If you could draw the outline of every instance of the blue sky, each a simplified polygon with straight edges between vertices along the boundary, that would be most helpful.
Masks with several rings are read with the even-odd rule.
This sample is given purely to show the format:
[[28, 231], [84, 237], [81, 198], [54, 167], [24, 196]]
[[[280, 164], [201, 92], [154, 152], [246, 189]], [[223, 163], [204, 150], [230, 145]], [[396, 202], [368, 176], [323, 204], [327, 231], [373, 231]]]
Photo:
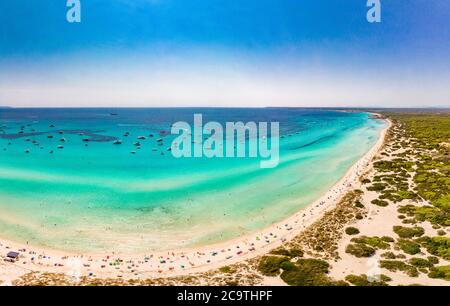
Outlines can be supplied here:
[[274, 106], [450, 106], [450, 2], [441, 0], [382, 0], [382, 23], [372, 25], [366, 21], [366, 0], [113, 0], [81, 0], [82, 18], [80, 24], [69, 24], [66, 20], [66, 0], [1, 0], [0, 5], [0, 105], [25, 106]]

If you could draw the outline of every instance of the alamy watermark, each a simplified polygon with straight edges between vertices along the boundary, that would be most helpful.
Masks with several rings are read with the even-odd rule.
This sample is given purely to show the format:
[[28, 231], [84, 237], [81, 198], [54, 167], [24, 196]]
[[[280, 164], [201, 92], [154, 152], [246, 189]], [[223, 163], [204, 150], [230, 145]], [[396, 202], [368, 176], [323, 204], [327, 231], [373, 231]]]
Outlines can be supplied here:
[[[69, 8], [66, 14], [66, 18], [69, 23], [81, 23], [81, 0], [67, 0], [66, 5]], [[369, 8], [366, 15], [366, 18], [369, 23], [381, 23], [381, 0], [367, 0], [366, 6]]]
[[376, 256], [372, 256], [366, 263], [367, 271], [366, 276], [367, 274], [367, 281], [371, 283], [374, 282], [379, 282], [382, 280], [381, 277], [380, 261], [378, 257]]
[[[81, 23], [81, 0], [67, 0], [66, 5], [69, 8], [66, 14], [66, 18], [69, 23]], [[381, 23], [381, 0], [367, 0], [366, 6], [369, 8], [366, 15], [366, 18], [369, 23]]]
[[178, 135], [173, 141], [170, 149], [174, 158], [199, 158], [203, 157], [210, 158], [260, 158], [260, 168], [273, 168], [277, 166], [279, 162], [279, 122], [270, 122], [270, 134], [268, 133], [269, 125], [267, 122], [249, 122], [245, 123], [241, 122], [226, 122], [225, 130], [220, 122], [210, 121], [203, 125], [203, 118], [201, 114], [194, 114], [194, 128], [187, 122], [177, 122], [172, 125], [171, 132], [174, 135]]
[[68, 10], [66, 14], [66, 18], [69, 23], [80, 23], [81, 21], [81, 4], [80, 0], [67, 0], [66, 5], [68, 8]]
[[381, 21], [381, 0], [367, 0], [367, 4], [366, 4], [369, 9], [367, 12], [366, 18], [369, 23], [380, 23]]

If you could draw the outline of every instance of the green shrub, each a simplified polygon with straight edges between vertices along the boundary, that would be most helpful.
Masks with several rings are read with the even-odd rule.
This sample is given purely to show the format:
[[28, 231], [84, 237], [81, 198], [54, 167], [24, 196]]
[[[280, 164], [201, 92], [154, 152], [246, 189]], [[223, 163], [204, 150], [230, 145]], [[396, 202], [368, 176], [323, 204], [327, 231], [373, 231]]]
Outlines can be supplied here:
[[345, 252], [353, 255], [359, 258], [364, 257], [370, 257], [374, 255], [376, 251], [375, 249], [371, 247], [364, 244], [358, 243], [354, 244], [349, 244], [346, 248]]
[[367, 187], [367, 190], [372, 191], [381, 191], [385, 189], [387, 185], [382, 183], [376, 183], [372, 184], [372, 186]]
[[440, 236], [445, 236], [446, 235], [446, 231], [442, 230], [440, 230], [436, 233]]
[[428, 277], [432, 278], [436, 278], [443, 279], [449, 281], [450, 281], [450, 265], [446, 265], [448, 266], [439, 266], [430, 268], [430, 272], [428, 275]]
[[408, 263], [418, 268], [428, 268], [433, 266], [433, 264], [432, 263], [425, 259], [414, 257], [415, 258], [411, 258], [408, 262], [410, 262]]
[[[281, 275], [282, 280], [288, 284], [294, 286], [341, 286], [348, 284], [342, 281], [338, 282], [333, 281], [325, 274], [328, 273], [329, 265], [327, 262], [321, 260], [315, 259], [299, 259], [295, 265], [288, 265], [287, 269], [282, 272]], [[287, 264], [283, 263], [283, 267]]]
[[416, 239], [416, 242], [420, 243], [423, 247], [425, 247], [430, 254], [440, 257], [447, 260], [450, 260], [450, 238], [448, 237], [437, 236], [432, 238], [428, 237], [429, 236], [426, 236]]
[[378, 199], [375, 199], [371, 201], [371, 203], [381, 207], [385, 207], [389, 205], [390, 204], [386, 201]]
[[356, 200], [355, 205], [355, 207], [360, 208], [364, 208], [365, 206], [360, 202], [362, 201]]
[[280, 268], [283, 270], [288, 271], [296, 269], [296, 267], [294, 263], [287, 261], [285, 261], [281, 263]]
[[414, 255], [420, 252], [421, 251], [420, 247], [421, 246], [413, 241], [412, 241], [404, 239], [399, 239], [396, 245], [405, 253], [410, 255]]
[[380, 249], [387, 249], [391, 246], [381, 238], [376, 236], [369, 237], [367, 236], [359, 236], [361, 237], [356, 237], [351, 239], [351, 242], [362, 244], [366, 244], [375, 248]]
[[359, 234], [360, 232], [357, 228], [353, 227], [347, 227], [345, 230], [346, 234], [348, 235], [352, 235]]
[[281, 247], [271, 251], [270, 254], [277, 255], [285, 256], [293, 258], [296, 257], [303, 257], [303, 251], [299, 249], [294, 248], [289, 250]]
[[380, 267], [388, 270], [392, 272], [402, 271], [411, 277], [417, 277], [419, 274], [417, 268], [413, 266], [407, 264], [401, 261], [395, 260], [381, 260], [380, 263]]
[[424, 229], [421, 227], [407, 227], [399, 226], [395, 226], [394, 225], [393, 230], [400, 238], [408, 238], [419, 237], [423, 235], [424, 233]]
[[223, 273], [233, 273], [234, 271], [231, 267], [227, 266], [222, 266], [224, 267], [219, 268], [219, 271]]
[[406, 258], [406, 256], [402, 254], [394, 254], [393, 252], [387, 251], [389, 252], [385, 252], [380, 255], [382, 258], [391, 259], [402, 259]]
[[389, 252], [385, 252], [380, 255], [382, 258], [391, 259], [396, 259], [396, 255], [392, 252], [388, 251]]
[[383, 236], [382, 238], [381, 236], [381, 240], [385, 242], [389, 242], [390, 243], [396, 241], [391, 237], [387, 236]]
[[286, 257], [270, 256], [263, 256], [258, 265], [258, 269], [263, 275], [270, 276], [275, 276], [279, 275], [280, 271], [281, 265], [284, 261], [285, 262], [290, 260]]
[[311, 270], [317, 273], [328, 273], [329, 268], [329, 264], [326, 262], [322, 260], [316, 259], [299, 259], [296, 263], [298, 267], [303, 267]]
[[439, 263], [439, 258], [434, 256], [428, 256], [427, 258], [429, 262], [433, 264], [434, 265]]
[[387, 276], [382, 274], [375, 278], [374, 279], [370, 278], [369, 278], [364, 274], [359, 276], [355, 275], [347, 275], [344, 279], [353, 285], [358, 286], [388, 286], [387, 282], [388, 282], [392, 280], [391, 278]]
[[405, 214], [419, 222], [428, 221], [433, 224], [436, 225], [446, 226], [450, 226], [450, 213], [442, 210], [436, 207], [430, 206], [420, 206], [422, 207], [411, 205], [407, 205], [405, 206], [401, 206], [398, 210], [399, 213]]

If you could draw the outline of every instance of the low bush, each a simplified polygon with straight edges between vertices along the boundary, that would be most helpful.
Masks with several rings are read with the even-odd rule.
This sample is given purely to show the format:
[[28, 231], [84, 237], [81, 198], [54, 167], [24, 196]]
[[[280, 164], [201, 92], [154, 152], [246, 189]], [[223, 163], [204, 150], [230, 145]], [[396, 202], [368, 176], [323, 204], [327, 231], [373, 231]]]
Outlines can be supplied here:
[[360, 208], [364, 208], [365, 206], [360, 202], [362, 201], [357, 200], [355, 203], [355, 207]]
[[407, 227], [399, 226], [395, 226], [394, 225], [393, 230], [400, 238], [408, 238], [419, 237], [423, 235], [424, 233], [424, 229], [421, 227]]
[[389, 243], [388, 243], [381, 238], [376, 236], [369, 237], [367, 236], [359, 236], [361, 237], [356, 237], [351, 239], [351, 242], [362, 244], [365, 244], [378, 249], [387, 249], [390, 247]]
[[428, 277], [432, 278], [436, 278], [443, 279], [449, 281], [450, 281], [450, 265], [446, 265], [448, 266], [439, 266], [431, 268], [430, 267], [430, 272], [428, 275]]
[[293, 258], [296, 257], [303, 257], [303, 253], [304, 254], [302, 250], [294, 248], [289, 250], [281, 247], [271, 251], [270, 254], [277, 255], [285, 256]]
[[434, 265], [439, 263], [439, 258], [438, 258], [434, 256], [428, 256], [427, 258], [429, 262], [433, 264]]
[[286, 261], [289, 262], [289, 260], [287, 257], [269, 256], [263, 256], [258, 265], [258, 269], [263, 275], [268, 276], [275, 276], [279, 275], [281, 267], [281, 264]]
[[425, 259], [414, 257], [415, 258], [411, 258], [408, 262], [410, 262], [408, 263], [418, 268], [428, 268], [433, 266], [433, 264], [429, 261], [426, 259]]
[[387, 185], [382, 183], [375, 183], [370, 186], [366, 188], [368, 189], [366, 190], [373, 191], [381, 191], [385, 189]]
[[283, 281], [290, 285], [295, 286], [343, 286], [348, 285], [346, 282], [340, 281], [337, 282], [330, 279], [325, 273], [328, 273], [329, 265], [327, 262], [321, 260], [315, 259], [299, 259], [296, 264], [289, 264], [283, 263], [282, 266], [284, 271], [280, 274]]
[[406, 206], [401, 206], [398, 210], [399, 213], [409, 215], [407, 216], [412, 217], [419, 222], [428, 221], [434, 225], [449, 226], [450, 224], [450, 212], [442, 210], [436, 207], [430, 206], [420, 206], [422, 207], [411, 205], [404, 205]]
[[234, 272], [234, 268], [233, 270], [230, 266], [224, 266], [220, 268], [219, 267], [219, 271], [223, 273], [232, 273]]
[[391, 281], [392, 279], [391, 278], [387, 276], [382, 274], [378, 276], [369, 278], [368, 276], [363, 274], [363, 275], [356, 276], [358, 275], [346, 275], [345, 280], [353, 285], [358, 286], [388, 286], [387, 282]]
[[406, 258], [406, 256], [402, 254], [394, 254], [393, 252], [387, 251], [389, 252], [385, 252], [380, 255], [382, 258], [391, 259], [402, 259]]
[[385, 207], [389, 205], [389, 203], [387, 201], [378, 199], [375, 199], [371, 201], [371, 203], [381, 207]]
[[396, 245], [398, 247], [405, 253], [410, 255], [414, 255], [419, 253], [421, 251], [420, 246], [419, 244], [414, 242], [414, 241], [403, 239], [399, 239]]
[[349, 235], [355, 235], [360, 233], [360, 232], [357, 228], [353, 227], [347, 227], [345, 230], [346, 234]]
[[450, 238], [448, 237], [438, 236], [431, 238], [427, 236], [425, 236], [420, 238], [416, 239], [416, 242], [420, 243], [430, 254], [440, 257], [447, 260], [450, 260]]
[[374, 255], [376, 251], [375, 249], [371, 247], [364, 244], [358, 243], [354, 244], [349, 244], [346, 248], [345, 252], [353, 255], [359, 258], [364, 257], [370, 257]]
[[402, 271], [411, 277], [416, 277], [420, 274], [419, 273], [416, 267], [407, 264], [401, 261], [395, 260], [381, 260], [380, 263], [380, 267], [388, 270], [392, 272]]
[[445, 236], [446, 235], [446, 231], [442, 230], [438, 230], [437, 234], [440, 236]]
[[389, 242], [390, 243], [396, 241], [391, 237], [387, 236], [383, 236], [382, 238], [381, 236], [381, 240], [385, 242]]

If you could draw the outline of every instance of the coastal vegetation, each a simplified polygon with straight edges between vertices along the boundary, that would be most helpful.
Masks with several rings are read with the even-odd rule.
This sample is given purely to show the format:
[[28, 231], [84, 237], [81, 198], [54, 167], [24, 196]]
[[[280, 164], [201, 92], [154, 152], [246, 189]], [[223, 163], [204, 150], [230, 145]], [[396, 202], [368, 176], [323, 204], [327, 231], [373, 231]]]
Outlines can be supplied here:
[[345, 230], [346, 234], [349, 235], [355, 235], [360, 233], [360, 232], [357, 228], [353, 227], [347, 227]]
[[290, 249], [286, 249], [286, 248], [281, 247], [271, 251], [270, 254], [284, 256], [292, 258], [297, 257], [303, 257], [304, 252], [300, 249], [294, 248]]
[[296, 286], [344, 286], [349, 285], [344, 281], [335, 281], [328, 277], [327, 274], [329, 271], [329, 264], [323, 260], [315, 259], [300, 259], [294, 264], [292, 263], [283, 265], [283, 271], [280, 276], [283, 281], [289, 285]]
[[376, 250], [375, 248], [368, 246], [364, 244], [359, 243], [357, 244], [349, 244], [346, 248], [346, 253], [352, 254], [353, 255], [359, 258], [364, 257], [370, 257], [375, 254]]
[[336, 286], [349, 285], [345, 282], [341, 281], [334, 281], [326, 275], [328, 274], [330, 265], [325, 261], [318, 259], [310, 259], [312, 258], [304, 259], [303, 258], [293, 261], [289, 257], [272, 256], [263, 256], [259, 262], [258, 269], [263, 275], [272, 277], [279, 276], [286, 284], [294, 286]]
[[365, 217], [364, 205], [362, 208], [360, 204], [362, 190], [353, 190], [345, 195], [333, 209], [325, 213], [322, 218], [290, 241], [286, 243], [286, 247], [293, 249], [300, 249], [304, 250], [305, 255], [316, 258], [320, 258], [326, 260], [337, 260], [340, 258], [338, 250], [338, 243], [343, 235], [344, 229], [348, 223], [352, 220]]
[[285, 257], [271, 256], [264, 256], [260, 261], [258, 267], [259, 272], [262, 274], [266, 276], [276, 276], [280, 274], [280, 270], [283, 263], [290, 263], [289, 258]]
[[450, 281], [450, 265], [446, 265], [448, 266], [442, 266], [434, 267], [430, 269], [430, 273], [427, 275], [431, 278], [436, 278], [443, 279], [449, 281]]
[[392, 272], [396, 272], [399, 271], [403, 272], [409, 276], [412, 277], [417, 277], [419, 274], [417, 268], [402, 261], [396, 260], [381, 260], [380, 263], [380, 268], [383, 268]]
[[[412, 277], [418, 276], [419, 272], [428, 273], [428, 277], [444, 279], [448, 278], [448, 266], [435, 267], [439, 263], [439, 259], [450, 260], [448, 229], [450, 222], [450, 116], [439, 114], [405, 114], [391, 113], [386, 115], [394, 122], [394, 126], [388, 133], [388, 143], [385, 147], [381, 159], [374, 163], [375, 175], [362, 181], [368, 191], [376, 192], [378, 197], [370, 202], [383, 208], [392, 203], [397, 205], [398, 217], [401, 223], [414, 225], [410, 226], [394, 225], [393, 232], [399, 237], [393, 246], [400, 254], [390, 251], [384, 252], [380, 256], [385, 259], [380, 262], [380, 267], [392, 272], [401, 271]], [[424, 228], [419, 225], [423, 222], [429, 222], [436, 231], [438, 235], [430, 238]], [[376, 249], [376, 240], [370, 244], [366, 239], [357, 239], [353, 238], [351, 242], [359, 242]], [[418, 257], [408, 257], [412, 256], [421, 255]]]
[[444, 237], [438, 236], [430, 238], [431, 237], [426, 236], [416, 240], [419, 244], [425, 248], [426, 248], [427, 252], [433, 255], [437, 256], [446, 260], [450, 260], [450, 238], [448, 237]]
[[362, 286], [366, 287], [371, 286], [389, 286], [388, 282], [392, 281], [392, 279], [391, 278], [387, 276], [382, 274], [374, 277], [369, 277], [366, 275], [358, 275], [360, 276], [350, 274], [345, 277], [345, 280], [355, 286]]
[[399, 226], [395, 226], [394, 225], [393, 230], [400, 238], [408, 238], [419, 237], [423, 235], [424, 233], [424, 229], [421, 227], [412, 227], [414, 228]]
[[[439, 114], [396, 114], [386, 114], [394, 123], [387, 136], [387, 142], [378, 160], [374, 162], [374, 172], [372, 176], [366, 174], [360, 181], [368, 192], [376, 195], [369, 202], [383, 209], [391, 205], [396, 205], [400, 224], [393, 226], [392, 230], [397, 236], [397, 240], [390, 237], [371, 237], [363, 236], [352, 238], [346, 247], [345, 252], [357, 257], [372, 257], [380, 250], [386, 250], [380, 254], [380, 268], [393, 272], [402, 272], [411, 277], [415, 277], [424, 272], [431, 278], [448, 279], [448, 266], [436, 266], [441, 259], [450, 260], [448, 229], [450, 221], [450, 116]], [[438, 236], [426, 236], [430, 233], [420, 224], [428, 221]], [[349, 275], [347, 281], [354, 278], [354, 282], [363, 285], [354, 275]]]
[[400, 249], [405, 253], [410, 255], [414, 255], [419, 253], [421, 251], [420, 246], [419, 244], [411, 240], [405, 239], [399, 239], [396, 244], [396, 247]]

